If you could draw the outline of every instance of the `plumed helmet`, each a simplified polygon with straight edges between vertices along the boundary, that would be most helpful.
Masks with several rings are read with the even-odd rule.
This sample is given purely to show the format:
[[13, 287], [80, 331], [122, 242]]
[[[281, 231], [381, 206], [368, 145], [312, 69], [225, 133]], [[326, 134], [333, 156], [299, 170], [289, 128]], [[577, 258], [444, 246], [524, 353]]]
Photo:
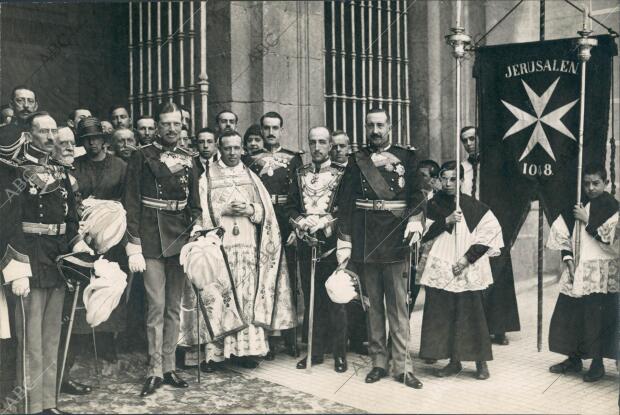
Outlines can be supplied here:
[[184, 269], [185, 273], [191, 282], [200, 290], [217, 281], [217, 277], [227, 269], [221, 249], [221, 240], [219, 235], [215, 232], [207, 233], [207, 235], [185, 245], [182, 249], [180, 255], [180, 262]]
[[85, 208], [82, 217], [84, 224], [84, 230], [88, 235], [91, 241], [91, 246], [100, 254], [104, 253], [119, 243], [122, 239], [125, 233], [127, 224], [126, 219], [126, 212], [120, 202], [90, 198], [82, 201]]
[[86, 319], [91, 327], [95, 327], [107, 320], [112, 312], [117, 306], [124, 291], [127, 284], [126, 280], [127, 276], [120, 268], [118, 264], [104, 259], [100, 259], [94, 262], [94, 275], [91, 279], [91, 282], [85, 290], [83, 295], [83, 299], [86, 310]]
[[359, 278], [355, 273], [349, 270], [337, 270], [326, 280], [325, 285], [328, 295], [333, 302], [340, 304], [346, 304], [358, 297], [359, 285]]

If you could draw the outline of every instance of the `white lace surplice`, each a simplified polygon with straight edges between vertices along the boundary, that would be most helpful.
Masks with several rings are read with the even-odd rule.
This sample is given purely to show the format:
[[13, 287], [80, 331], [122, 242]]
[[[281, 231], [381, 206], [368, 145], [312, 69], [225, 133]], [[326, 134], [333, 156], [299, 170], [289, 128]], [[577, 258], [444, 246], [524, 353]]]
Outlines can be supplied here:
[[[620, 291], [620, 245], [618, 225], [618, 213], [615, 213], [596, 230], [602, 241], [599, 241], [586, 232], [586, 225], [582, 222], [576, 221], [574, 226], [581, 226], [581, 243], [579, 253], [579, 260], [575, 272], [574, 280], [571, 281], [570, 274], [565, 266], [560, 279], [560, 293], [576, 298], [595, 293], [616, 293]], [[575, 245], [563, 217], [559, 215], [552, 225], [547, 243], [548, 248], [556, 250], [565, 250], [574, 252]], [[590, 203], [584, 206], [589, 216]]]
[[[242, 311], [244, 320], [248, 323], [248, 327], [217, 342], [207, 344], [206, 353], [206, 360], [221, 361], [233, 355], [240, 357], [247, 356], [265, 355], [269, 349], [265, 330], [252, 324], [255, 296], [257, 285], [257, 225], [262, 221], [263, 211], [260, 199], [247, 172], [241, 164], [233, 168], [227, 167], [220, 161], [211, 166], [210, 170], [211, 182], [211, 208], [217, 224], [225, 229], [222, 244], [227, 255], [239, 305]], [[251, 218], [238, 216], [234, 217], [221, 215], [223, 208], [233, 201], [242, 201], [254, 205], [254, 214]], [[203, 177], [201, 181], [200, 195], [203, 209], [208, 209], [206, 182]], [[235, 224], [239, 232], [235, 235]]]
[[[458, 292], [482, 290], [492, 284], [493, 280], [489, 261], [489, 257], [497, 256], [504, 245], [501, 228], [499, 223], [490, 209], [482, 218], [474, 230], [470, 232], [464, 219], [456, 225], [459, 251], [455, 256], [455, 242], [454, 229], [451, 234], [445, 231], [434, 240], [427, 255], [423, 255], [418, 266], [419, 277], [418, 284], [453, 292]], [[460, 275], [455, 276], [452, 271], [452, 267], [458, 258], [462, 257], [469, 247], [476, 244], [484, 245], [489, 247], [488, 251], [473, 264], [469, 265]], [[427, 219], [426, 231], [434, 221]]]

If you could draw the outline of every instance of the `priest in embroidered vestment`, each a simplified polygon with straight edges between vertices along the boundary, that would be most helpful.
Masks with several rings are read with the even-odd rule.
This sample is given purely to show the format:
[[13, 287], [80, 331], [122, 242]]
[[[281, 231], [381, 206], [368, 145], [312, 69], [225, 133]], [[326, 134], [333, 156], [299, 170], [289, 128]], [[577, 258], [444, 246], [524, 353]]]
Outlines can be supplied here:
[[[224, 230], [222, 244], [232, 284], [232, 292], [222, 298], [230, 298], [231, 306], [236, 306], [240, 320], [235, 330], [229, 330], [206, 345], [206, 360], [209, 365], [228, 359], [244, 367], [257, 367], [257, 362], [250, 356], [265, 356], [269, 350], [267, 330], [294, 328], [295, 320], [291, 288], [283, 261], [280, 231], [269, 194], [258, 177], [240, 161], [242, 150], [242, 138], [236, 131], [224, 131], [219, 139], [220, 160], [212, 164], [201, 177], [199, 184], [201, 201], [203, 205], [203, 227], [221, 226]], [[218, 307], [206, 297], [205, 304], [210, 319], [221, 319], [226, 310], [224, 306]]]
[[449, 365], [437, 372], [437, 376], [442, 377], [458, 374], [462, 370], [461, 361], [476, 361], [476, 378], [482, 380], [489, 378], [486, 361], [492, 360], [491, 342], [483, 306], [483, 290], [493, 283], [489, 257], [498, 255], [503, 245], [502, 231], [498, 221], [487, 206], [471, 197], [461, 193], [459, 206], [455, 207], [456, 179], [456, 167], [460, 168], [463, 179], [463, 167], [452, 161], [443, 164], [440, 174], [443, 189], [428, 202], [426, 230], [423, 241], [431, 246], [422, 257], [418, 269], [417, 283], [425, 286], [426, 296], [422, 327], [420, 357], [426, 359], [450, 359]]

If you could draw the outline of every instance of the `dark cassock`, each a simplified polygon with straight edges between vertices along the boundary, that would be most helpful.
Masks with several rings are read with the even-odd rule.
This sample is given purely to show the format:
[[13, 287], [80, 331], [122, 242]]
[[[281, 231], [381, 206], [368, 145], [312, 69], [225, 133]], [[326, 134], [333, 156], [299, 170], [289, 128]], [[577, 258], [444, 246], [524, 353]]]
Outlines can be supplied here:
[[[346, 357], [347, 337], [347, 313], [346, 304], [335, 304], [328, 296], [325, 283], [330, 275], [335, 271], [337, 264], [335, 249], [337, 240], [336, 215], [338, 208], [336, 204], [337, 196], [344, 173], [344, 167], [328, 160], [319, 165], [308, 164], [297, 170], [290, 187], [288, 202], [285, 208], [291, 225], [298, 237], [297, 246], [300, 265], [302, 289], [304, 294], [305, 311], [303, 329], [303, 337], [307, 342], [310, 295], [311, 248], [303, 238], [307, 235], [323, 242], [317, 250], [320, 261], [316, 264], [315, 277], [314, 316], [311, 363], [322, 363], [325, 353], [333, 353], [336, 371], [343, 372], [347, 369]], [[321, 229], [313, 233], [309, 229], [305, 230], [304, 222], [312, 217], [321, 224]], [[304, 359], [296, 366], [301, 369], [306, 367], [307, 361]]]
[[[566, 268], [563, 272], [559, 283], [560, 291], [551, 320], [549, 332], [549, 349], [553, 352], [568, 356], [569, 360], [558, 364], [557, 373], [568, 370], [561, 367], [572, 362], [581, 369], [581, 359], [618, 359], [618, 293], [620, 289], [620, 249], [618, 221], [618, 201], [606, 191], [599, 196], [585, 202], [584, 207], [588, 215], [588, 224], [574, 220], [566, 220], [561, 214], [552, 225], [546, 247], [561, 251], [563, 260], [576, 259], [574, 255], [575, 247], [575, 227], [580, 226], [580, 250], [573, 277]], [[596, 375], [588, 381], [598, 380]]]
[[[347, 245], [351, 247], [351, 264], [359, 273], [370, 302], [368, 314], [369, 330], [369, 353], [373, 361], [373, 369], [365, 381], [374, 382], [387, 375], [389, 358], [386, 341], [386, 315], [388, 320], [392, 342], [391, 350], [395, 377], [401, 379], [406, 370], [405, 365], [406, 344], [409, 331], [409, 315], [406, 298], [408, 290], [406, 274], [410, 265], [407, 261], [409, 248], [404, 239], [405, 230], [411, 224], [418, 225], [426, 203], [421, 176], [417, 175], [414, 151], [395, 145], [389, 145], [381, 150], [374, 151], [369, 147], [365, 147], [351, 156], [348, 162], [338, 203], [338, 249]], [[416, 387], [423, 386], [415, 379]]]
[[[133, 153], [128, 164], [123, 202], [127, 213], [127, 231], [128, 243], [126, 249], [128, 255], [142, 255], [145, 259], [144, 283], [147, 296], [147, 333], [149, 361], [148, 375], [149, 382], [161, 382], [162, 375], [175, 371], [175, 351], [178, 339], [181, 302], [186, 276], [179, 262], [179, 253], [188, 240], [191, 231], [200, 229], [202, 212], [198, 190], [198, 167], [192, 153], [177, 146], [164, 146], [158, 141], [140, 148]], [[155, 389], [145, 386], [144, 392], [151, 392]]]
[[[302, 152], [294, 151], [279, 146], [271, 151], [263, 148], [255, 154], [242, 156], [242, 162], [254, 172], [261, 180], [270, 195], [280, 230], [290, 281], [294, 291], [294, 301], [298, 300], [300, 288], [296, 281], [300, 278], [295, 273], [296, 264], [295, 248], [287, 245], [286, 242], [292, 229], [289, 224], [285, 209], [289, 188], [295, 172], [298, 168], [304, 166], [301, 156]], [[294, 354], [292, 348], [294, 342], [292, 338], [294, 331], [290, 331], [284, 336], [289, 349], [289, 354]]]
[[[424, 286], [426, 294], [421, 337], [420, 357], [424, 359], [451, 359], [451, 362], [472, 361], [481, 362], [492, 360], [491, 343], [483, 306], [483, 291], [493, 283], [489, 258], [498, 255], [503, 245], [502, 231], [497, 219], [486, 205], [462, 193], [460, 198], [461, 222], [447, 223], [446, 220], [456, 209], [454, 196], [439, 191], [428, 203], [426, 229], [422, 242], [431, 246], [421, 258], [418, 268], [417, 283]], [[454, 273], [453, 266], [462, 259], [463, 263], [460, 273]]]
[[[91, 198], [99, 200], [108, 200], [120, 202], [124, 187], [127, 164], [120, 158], [107, 153], [102, 161], [95, 161], [86, 154], [76, 159], [71, 174], [75, 179], [80, 202]], [[125, 331], [127, 323], [126, 292], [108, 319], [95, 328], [97, 345], [99, 354], [105, 359], [114, 362], [117, 358], [116, 334]], [[93, 340], [85, 336], [73, 336], [67, 357], [65, 376], [69, 375], [78, 349], [93, 349]], [[92, 334], [92, 329], [86, 321], [86, 311], [80, 296], [74, 319], [72, 333], [76, 335], [88, 335]], [[105, 259], [119, 264], [125, 273], [129, 274], [127, 267], [127, 257], [124, 251], [124, 242], [123, 241], [107, 251], [104, 255]], [[65, 323], [67, 327], [72, 304], [72, 295], [66, 295], [64, 309]], [[72, 392], [73, 387], [63, 384], [63, 391]], [[131, 287], [131, 278], [127, 283]], [[65, 333], [63, 331], [63, 342]]]
[[[30, 294], [23, 298], [25, 316], [22, 312], [20, 301], [16, 302], [15, 315], [17, 338], [20, 345], [26, 340], [26, 375], [30, 385], [28, 413], [36, 413], [46, 409], [56, 407], [56, 395], [57, 375], [56, 370], [48, 370], [56, 364], [61, 328], [62, 311], [65, 292], [64, 282], [56, 266], [55, 259], [60, 255], [68, 253], [79, 245], [85, 245], [78, 233], [79, 222], [76, 202], [66, 167], [58, 164], [46, 153], [31, 145], [26, 143], [19, 160], [27, 185], [21, 194], [21, 211], [20, 220], [25, 243], [25, 254], [29, 256], [32, 273], [30, 280]], [[19, 382], [24, 383], [21, 378], [23, 359], [21, 345], [18, 349], [18, 372]], [[21, 329], [25, 319], [26, 333]]]
[[[490, 259], [491, 268], [493, 273], [494, 282], [485, 292], [484, 296], [487, 321], [490, 334], [495, 336], [495, 341], [500, 344], [509, 344], [504, 333], [520, 331], [520, 325], [511, 256], [509, 247], [504, 247], [499, 255]], [[480, 155], [470, 154], [467, 159], [461, 162], [464, 172], [462, 188], [462, 192], [479, 200], [480, 186]]]

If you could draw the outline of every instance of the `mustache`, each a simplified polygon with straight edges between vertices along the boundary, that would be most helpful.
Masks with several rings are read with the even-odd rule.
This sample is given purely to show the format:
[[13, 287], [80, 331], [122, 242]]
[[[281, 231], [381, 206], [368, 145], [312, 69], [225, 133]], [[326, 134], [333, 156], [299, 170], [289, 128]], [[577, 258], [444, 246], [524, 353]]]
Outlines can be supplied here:
[[377, 133], [371, 133], [370, 136], [370, 138], [382, 138], [383, 136], [381, 134]]

